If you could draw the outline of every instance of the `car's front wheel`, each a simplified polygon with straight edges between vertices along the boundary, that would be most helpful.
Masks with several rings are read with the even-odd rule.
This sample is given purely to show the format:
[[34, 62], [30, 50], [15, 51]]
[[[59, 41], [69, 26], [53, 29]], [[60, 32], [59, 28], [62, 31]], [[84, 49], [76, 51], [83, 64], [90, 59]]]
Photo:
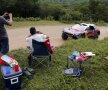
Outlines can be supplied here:
[[62, 34], [62, 38], [63, 40], [67, 40], [68, 39], [68, 35], [64, 32]]

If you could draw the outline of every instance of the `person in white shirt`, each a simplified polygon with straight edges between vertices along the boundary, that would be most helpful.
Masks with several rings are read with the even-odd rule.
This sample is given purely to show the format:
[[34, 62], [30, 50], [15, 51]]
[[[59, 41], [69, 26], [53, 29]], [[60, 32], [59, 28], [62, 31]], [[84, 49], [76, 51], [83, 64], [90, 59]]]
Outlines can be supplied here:
[[39, 32], [36, 32], [36, 31], [35, 27], [31, 27], [30, 30], [30, 35], [26, 38], [27, 44], [27, 49], [28, 47], [31, 51], [32, 52], [33, 52], [32, 41], [33, 40], [35, 40], [39, 42], [45, 42], [48, 38], [48, 36]]
[[[30, 30], [30, 34], [26, 39], [27, 43], [27, 47], [32, 53], [34, 51], [32, 45], [32, 40], [35, 40], [39, 42], [45, 42], [45, 44], [49, 51], [50, 52], [52, 53], [52, 50], [49, 43], [47, 45], [47, 41], [49, 41], [49, 37], [46, 35], [38, 31], [36, 31], [35, 27], [31, 27]], [[31, 53], [28, 57], [28, 61], [29, 67], [31, 64], [31, 58], [32, 60]]]

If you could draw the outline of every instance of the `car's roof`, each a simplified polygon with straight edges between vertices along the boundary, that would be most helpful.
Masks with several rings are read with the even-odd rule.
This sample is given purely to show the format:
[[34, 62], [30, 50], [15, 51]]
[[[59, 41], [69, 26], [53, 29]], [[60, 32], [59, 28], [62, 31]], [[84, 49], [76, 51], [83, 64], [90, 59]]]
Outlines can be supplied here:
[[87, 26], [97, 26], [94, 24], [88, 23], [90, 24], [86, 23], [80, 23], [80, 25]]
[[79, 30], [84, 31], [90, 26], [94, 26], [92, 27], [96, 28], [96, 25], [95, 24], [87, 23], [79, 23], [81, 24], [76, 24], [70, 27], [66, 28], [63, 29], [66, 30], [78, 30], [81, 31]]

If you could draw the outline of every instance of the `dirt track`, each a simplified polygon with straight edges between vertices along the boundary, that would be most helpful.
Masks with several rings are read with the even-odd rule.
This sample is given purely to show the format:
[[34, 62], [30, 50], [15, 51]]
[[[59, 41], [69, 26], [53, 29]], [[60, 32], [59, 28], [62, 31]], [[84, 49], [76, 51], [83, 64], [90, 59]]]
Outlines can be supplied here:
[[[29, 35], [29, 28], [31, 27], [27, 27], [25, 28], [20, 28], [16, 29], [8, 30], [8, 32], [10, 43], [10, 50], [12, 50], [22, 48], [26, 48], [26, 42], [25, 38]], [[63, 44], [63, 41], [61, 37], [62, 31], [64, 27], [69, 27], [64, 25], [62, 25], [60, 26], [40, 26], [36, 27], [36, 29], [44, 33], [49, 36], [51, 40], [51, 44], [55, 46], [59, 46]], [[99, 40], [101, 40], [105, 38], [106, 37], [108, 37], [108, 27], [99, 27], [101, 31], [101, 36], [100, 34]]]

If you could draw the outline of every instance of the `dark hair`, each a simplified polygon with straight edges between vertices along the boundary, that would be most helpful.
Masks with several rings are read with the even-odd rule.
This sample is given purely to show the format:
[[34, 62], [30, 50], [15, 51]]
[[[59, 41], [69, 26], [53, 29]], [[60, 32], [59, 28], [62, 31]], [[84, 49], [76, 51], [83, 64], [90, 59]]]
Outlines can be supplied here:
[[31, 35], [32, 35], [36, 34], [36, 30], [35, 27], [31, 27], [30, 30]]
[[2, 16], [6, 19], [10, 19], [9, 14], [10, 13], [6, 13]]

